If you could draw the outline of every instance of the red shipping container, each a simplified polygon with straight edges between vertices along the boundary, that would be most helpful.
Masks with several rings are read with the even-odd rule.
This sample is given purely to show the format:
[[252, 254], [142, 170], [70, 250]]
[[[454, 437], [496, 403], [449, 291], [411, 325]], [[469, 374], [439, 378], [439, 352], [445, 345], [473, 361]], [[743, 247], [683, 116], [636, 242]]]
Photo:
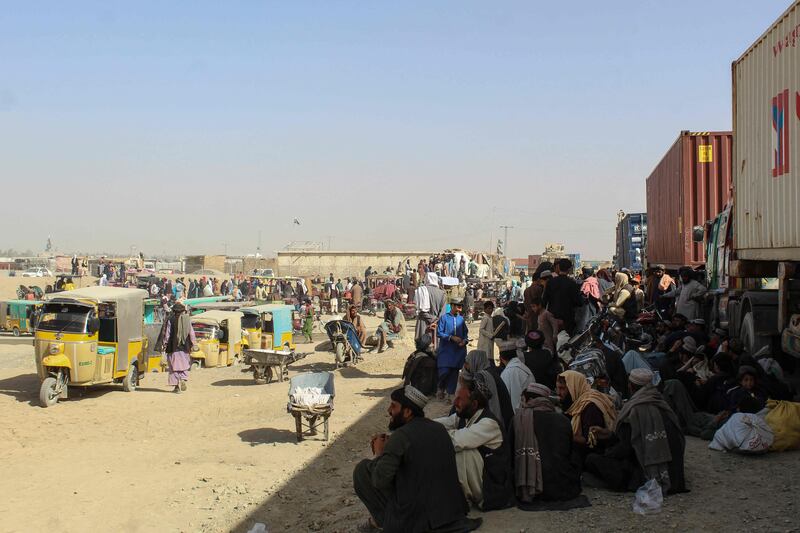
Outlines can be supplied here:
[[646, 252], [648, 265], [663, 264], [670, 270], [686, 266], [696, 267], [705, 264], [705, 255], [702, 244], [693, 242], [692, 229], [714, 218], [731, 199], [732, 132], [693, 132], [683, 131], [647, 179], [646, 184], [648, 230]]

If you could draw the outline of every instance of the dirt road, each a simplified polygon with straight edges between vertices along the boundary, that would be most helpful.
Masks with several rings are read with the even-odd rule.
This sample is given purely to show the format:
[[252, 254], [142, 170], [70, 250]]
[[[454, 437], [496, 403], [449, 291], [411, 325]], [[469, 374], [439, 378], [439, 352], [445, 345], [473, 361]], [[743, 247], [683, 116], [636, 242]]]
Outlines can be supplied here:
[[[3, 421], [0, 431], [0, 531], [85, 531], [95, 529], [122, 531], [247, 531], [255, 521], [267, 523], [270, 531], [349, 531], [367, 515], [352, 490], [352, 467], [367, 454], [368, 435], [386, 429], [387, 393], [398, 384], [406, 349], [368, 356], [358, 367], [336, 371], [336, 407], [332, 420], [332, 440], [328, 444], [314, 438], [296, 444], [293, 419], [286, 413], [287, 383], [254, 385], [250, 376], [235, 368], [207, 369], [192, 373], [187, 394], [170, 394], [165, 374], [150, 374], [136, 393], [124, 393], [120, 387], [106, 387], [48, 409], [37, 407], [38, 382], [33, 370], [31, 345], [6, 345], [0, 338], [0, 411]], [[688, 439], [687, 474], [692, 493], [668, 498], [664, 512], [654, 517], [638, 517], [631, 512], [632, 495], [586, 489], [594, 507], [568, 512], [525, 513], [515, 510], [487, 513], [482, 531], [532, 531], [540, 528], [569, 531], [603, 531], [668, 529], [698, 531], [751, 530], [789, 531], [798, 529], [800, 466], [798, 452], [751, 457], [710, 452], [703, 441]], [[332, 354], [316, 353], [297, 363], [293, 371], [332, 369]], [[429, 417], [445, 412], [447, 406], [435, 401], [428, 408]]]

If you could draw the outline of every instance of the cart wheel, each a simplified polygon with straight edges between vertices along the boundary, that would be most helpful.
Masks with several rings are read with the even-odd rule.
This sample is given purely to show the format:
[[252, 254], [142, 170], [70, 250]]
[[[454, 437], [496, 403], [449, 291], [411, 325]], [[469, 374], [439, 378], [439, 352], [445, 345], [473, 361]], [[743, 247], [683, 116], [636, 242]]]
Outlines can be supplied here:
[[261, 377], [257, 369], [254, 369], [253, 372], [253, 377], [255, 382], [258, 382]]
[[303, 440], [302, 427], [302, 419], [300, 415], [299, 414], [295, 414], [296, 430], [296, 434], [298, 443], [302, 441]]
[[270, 383], [272, 380], [273, 376], [273, 372], [272, 367], [267, 366], [264, 370], [264, 378], [266, 383]]
[[326, 416], [324, 420], [324, 440], [327, 441], [329, 440], [329, 417]]
[[280, 365], [278, 368], [278, 382], [283, 382], [285, 377], [283, 376], [288, 375], [288, 371], [284, 365]]

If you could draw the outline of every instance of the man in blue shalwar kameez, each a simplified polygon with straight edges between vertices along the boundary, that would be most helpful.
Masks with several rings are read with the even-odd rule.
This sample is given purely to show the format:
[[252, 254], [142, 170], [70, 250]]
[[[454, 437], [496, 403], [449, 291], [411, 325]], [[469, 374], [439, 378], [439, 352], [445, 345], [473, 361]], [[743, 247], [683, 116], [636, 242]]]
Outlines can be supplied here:
[[437, 354], [437, 362], [439, 381], [438, 385], [440, 398], [444, 397], [445, 392], [449, 395], [455, 394], [459, 372], [464, 363], [467, 351], [466, 346], [469, 339], [467, 326], [461, 313], [463, 304], [459, 298], [450, 302], [451, 308], [450, 312], [442, 316], [438, 322], [437, 335], [440, 341]]

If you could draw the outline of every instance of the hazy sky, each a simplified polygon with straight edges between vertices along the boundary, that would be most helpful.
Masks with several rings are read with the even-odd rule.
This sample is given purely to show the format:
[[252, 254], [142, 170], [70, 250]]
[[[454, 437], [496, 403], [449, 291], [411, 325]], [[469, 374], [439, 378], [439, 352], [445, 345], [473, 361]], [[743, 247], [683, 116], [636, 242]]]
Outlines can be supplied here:
[[585, 258], [611, 258], [617, 210], [645, 211], [645, 179], [681, 130], [723, 130], [731, 127], [730, 64], [787, 8], [789, 0], [637, 1], [626, 2], [368, 2], [142, 2], [17, 2], [0, 17], [0, 173], [3, 220], [0, 247], [42, 249], [49, 233], [60, 251], [127, 250], [133, 245], [149, 253], [223, 253], [254, 253], [262, 230], [262, 249], [271, 253], [293, 240], [331, 241], [334, 249], [434, 250], [448, 247], [487, 248], [502, 224], [516, 226], [509, 233], [510, 256], [540, 253], [545, 242], [559, 241]]

